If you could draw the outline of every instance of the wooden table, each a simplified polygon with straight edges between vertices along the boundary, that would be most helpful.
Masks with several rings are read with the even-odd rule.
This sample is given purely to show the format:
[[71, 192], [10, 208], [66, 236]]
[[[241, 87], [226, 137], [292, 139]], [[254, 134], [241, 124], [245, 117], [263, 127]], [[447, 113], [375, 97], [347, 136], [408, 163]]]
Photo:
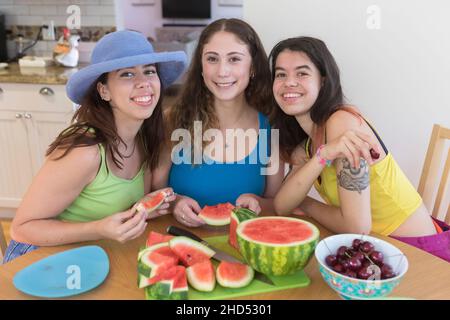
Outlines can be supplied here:
[[[179, 225], [170, 214], [150, 221], [146, 232], [139, 238], [124, 244], [108, 240], [81, 243], [72, 245], [53, 247], [43, 247], [16, 259], [0, 267], [0, 300], [9, 299], [36, 299], [17, 290], [14, 286], [12, 280], [14, 276], [18, 271], [35, 262], [52, 254], [75, 247], [93, 244], [101, 246], [108, 254], [110, 261], [110, 272], [104, 283], [94, 290], [72, 297], [72, 299], [144, 299], [144, 290], [137, 287], [137, 255], [139, 248], [145, 244], [146, 238], [151, 229], [164, 234], [168, 225]], [[419, 299], [450, 299], [450, 264], [425, 252], [390, 238], [377, 235], [375, 236], [393, 244], [406, 254], [409, 261], [409, 269], [399, 286], [392, 292], [391, 296], [404, 297]], [[244, 299], [254, 300], [261, 299], [272, 300], [319, 299], [341, 299], [325, 282], [320, 275], [317, 260], [313, 257], [305, 270], [312, 283], [306, 287], [279, 291], [242, 297]], [[203, 227], [192, 230], [199, 236], [205, 237], [225, 234], [226, 230], [216, 231]], [[314, 221], [308, 219], [320, 228], [321, 239], [330, 235], [330, 232]]]

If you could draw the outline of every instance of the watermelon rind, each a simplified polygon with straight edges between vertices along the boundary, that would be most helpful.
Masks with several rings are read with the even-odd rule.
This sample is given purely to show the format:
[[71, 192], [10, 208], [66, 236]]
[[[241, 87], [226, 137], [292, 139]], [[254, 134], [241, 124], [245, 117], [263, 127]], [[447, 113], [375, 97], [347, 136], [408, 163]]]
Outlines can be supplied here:
[[250, 266], [246, 265], [247, 269], [247, 273], [245, 277], [243, 277], [239, 280], [231, 280], [226, 278], [221, 275], [220, 271], [222, 263], [217, 267], [216, 273], [216, 277], [217, 281], [222, 287], [229, 288], [242, 288], [250, 284], [254, 277], [254, 271]]
[[181, 245], [188, 246], [192, 250], [200, 251], [200, 253], [204, 254], [208, 259], [212, 257], [215, 253], [215, 251], [206, 246], [199, 242], [184, 236], [177, 236], [170, 240], [169, 243], [170, 248], [178, 255], [180, 259], [185, 265], [190, 266], [201, 261], [186, 261], [185, 256], [177, 250], [177, 245]]
[[[223, 203], [213, 206], [206, 206], [202, 209], [198, 215], [198, 217], [205, 221], [206, 224], [213, 226], [222, 226], [229, 225], [230, 223], [231, 216], [231, 212], [234, 208], [233, 204], [227, 203]], [[209, 208], [217, 206], [230, 206], [229, 211], [230, 209], [230, 215], [222, 219], [215, 218], [209, 217], [204, 213], [205, 208]]]
[[[209, 259], [208, 261], [198, 263], [194, 265], [187, 268], [186, 271], [187, 279], [190, 285], [195, 289], [202, 292], [210, 292], [214, 290], [216, 281], [215, 276], [215, 271], [213, 266]], [[198, 278], [197, 273], [199, 272], [198, 267], [202, 264], [206, 264], [204, 263], [209, 263], [209, 268], [210, 266], [212, 274], [212, 278], [211, 281], [204, 281]]]
[[[285, 217], [261, 217], [245, 221], [239, 224], [236, 231], [240, 252], [246, 261], [251, 267], [260, 272], [265, 274], [278, 276], [292, 274], [304, 268], [308, 263], [311, 258], [319, 239], [319, 230], [310, 222], [295, 218]], [[311, 229], [312, 234], [309, 238], [302, 241], [293, 242], [288, 244], [277, 244], [253, 240], [246, 236], [243, 231], [248, 224], [261, 219], [281, 219], [304, 223]]]
[[232, 246], [239, 251], [239, 246], [237, 240], [236, 230], [238, 225], [242, 222], [251, 219], [255, 218], [259, 215], [253, 211], [249, 209], [240, 207], [235, 207], [232, 211], [230, 219], [229, 240], [230, 245]]

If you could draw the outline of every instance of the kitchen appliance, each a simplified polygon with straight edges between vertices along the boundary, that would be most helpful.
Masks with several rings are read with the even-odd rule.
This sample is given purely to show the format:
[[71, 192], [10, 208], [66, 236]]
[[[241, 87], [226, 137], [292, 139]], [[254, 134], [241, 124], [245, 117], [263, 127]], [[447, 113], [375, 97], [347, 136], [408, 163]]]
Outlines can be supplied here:
[[1, 13], [0, 14], [0, 62], [5, 62], [8, 60], [6, 36], [5, 21], [5, 15]]

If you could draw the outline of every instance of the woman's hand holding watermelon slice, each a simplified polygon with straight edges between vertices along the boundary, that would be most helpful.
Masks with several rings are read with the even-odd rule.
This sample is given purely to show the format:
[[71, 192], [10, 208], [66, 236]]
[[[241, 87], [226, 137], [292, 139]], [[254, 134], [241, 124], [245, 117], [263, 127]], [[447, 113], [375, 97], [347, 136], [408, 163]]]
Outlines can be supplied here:
[[240, 195], [236, 201], [236, 206], [239, 207], [243, 207], [251, 210], [258, 214], [261, 212], [261, 207], [258, 200], [257, 199], [253, 194], [247, 194], [249, 193]]
[[112, 239], [117, 241], [123, 243], [138, 237], [145, 231], [147, 225], [146, 220], [146, 214], [143, 212], [137, 212], [135, 205], [131, 209], [121, 212], [112, 215], [97, 221], [95, 221], [97, 231], [103, 238]]
[[173, 214], [177, 221], [186, 226], [191, 227], [198, 227], [205, 224], [205, 221], [204, 221], [196, 215], [201, 211], [201, 208], [196, 200], [185, 196], [178, 195], [178, 199], [175, 204], [173, 211]]

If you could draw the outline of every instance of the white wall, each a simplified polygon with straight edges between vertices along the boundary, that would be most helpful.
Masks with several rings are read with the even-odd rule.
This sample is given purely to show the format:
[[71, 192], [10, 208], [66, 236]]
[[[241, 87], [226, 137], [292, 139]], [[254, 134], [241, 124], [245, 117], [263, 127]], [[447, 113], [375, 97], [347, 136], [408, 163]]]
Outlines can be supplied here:
[[115, 0], [116, 6], [116, 17], [117, 27], [119, 30], [124, 28], [137, 30], [148, 36], [155, 37], [155, 28], [162, 27], [163, 23], [182, 24], [207, 24], [212, 21], [222, 18], [229, 18], [233, 17], [238, 18], [242, 18], [243, 14], [243, 10], [242, 6], [226, 6], [220, 5], [219, 0], [211, 0], [211, 19], [162, 19], [162, 9], [161, 0], [153, 0], [153, 5], [138, 6], [132, 5], [137, 0]]
[[[438, 123], [450, 128], [450, 3], [446, 0], [421, 1], [401, 0], [268, 0], [244, 0], [244, 19], [252, 25], [259, 34], [268, 53], [276, 42], [291, 36], [307, 35], [318, 37], [325, 41], [340, 67], [344, 92], [349, 101], [359, 107], [380, 133], [383, 140], [413, 184], [417, 187], [433, 123]], [[366, 24], [371, 15], [366, 12], [369, 5], [377, 5], [380, 10], [381, 24], [379, 30], [369, 29]]]

